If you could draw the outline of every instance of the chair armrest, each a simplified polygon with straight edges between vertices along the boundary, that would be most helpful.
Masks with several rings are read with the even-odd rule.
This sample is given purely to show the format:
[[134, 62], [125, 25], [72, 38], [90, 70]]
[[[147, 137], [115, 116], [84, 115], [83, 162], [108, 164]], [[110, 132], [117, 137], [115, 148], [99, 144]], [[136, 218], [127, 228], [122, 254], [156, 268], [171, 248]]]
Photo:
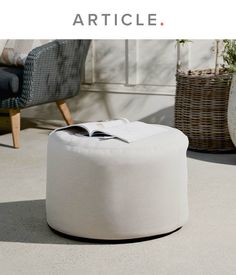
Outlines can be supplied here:
[[34, 49], [30, 52], [26, 60], [23, 77], [23, 83], [21, 96], [18, 99], [18, 108], [22, 108], [56, 101], [72, 97], [76, 95], [79, 92], [81, 75], [87, 54], [90, 42], [89, 40], [56, 40]]

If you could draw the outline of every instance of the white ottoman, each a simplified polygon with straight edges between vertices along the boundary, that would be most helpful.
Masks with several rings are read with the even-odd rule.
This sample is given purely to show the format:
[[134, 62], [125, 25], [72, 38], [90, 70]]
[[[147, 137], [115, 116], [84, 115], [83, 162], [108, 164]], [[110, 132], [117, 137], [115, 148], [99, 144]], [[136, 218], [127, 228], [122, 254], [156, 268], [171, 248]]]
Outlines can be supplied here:
[[179, 130], [164, 126], [167, 131], [152, 137], [128, 144], [117, 139], [104, 140], [102, 141], [95, 137], [90, 138], [77, 135], [68, 130], [54, 132], [49, 136], [47, 174], [46, 209], [48, 224], [57, 231], [73, 236], [96, 239], [115, 240], [139, 238], [168, 233], [182, 226], [188, 219], [187, 184], [186, 150], [188, 145], [188, 138]]

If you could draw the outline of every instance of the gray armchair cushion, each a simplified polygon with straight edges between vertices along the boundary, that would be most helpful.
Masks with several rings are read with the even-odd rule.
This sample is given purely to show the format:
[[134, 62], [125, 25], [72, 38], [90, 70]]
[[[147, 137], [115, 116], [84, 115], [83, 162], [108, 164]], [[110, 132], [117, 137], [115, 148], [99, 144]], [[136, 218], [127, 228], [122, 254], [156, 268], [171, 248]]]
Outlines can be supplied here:
[[23, 73], [23, 68], [7, 67], [0, 67], [0, 99], [8, 99], [6, 98], [17, 96], [17, 95], [19, 92], [22, 85]]

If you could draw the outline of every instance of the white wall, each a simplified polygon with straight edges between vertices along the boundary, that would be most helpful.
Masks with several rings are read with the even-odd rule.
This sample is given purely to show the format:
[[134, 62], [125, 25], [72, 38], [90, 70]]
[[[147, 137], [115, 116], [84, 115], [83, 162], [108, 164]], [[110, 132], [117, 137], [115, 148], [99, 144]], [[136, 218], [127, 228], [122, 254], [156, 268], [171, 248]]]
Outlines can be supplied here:
[[[67, 101], [70, 107], [76, 120], [81, 121], [108, 119], [116, 117], [126, 117], [132, 120], [141, 119], [147, 122], [155, 122], [169, 125], [173, 125], [174, 115], [175, 76], [177, 57], [177, 48], [175, 40], [97, 40], [93, 41], [88, 54], [85, 71], [85, 83], [81, 88], [80, 95]], [[214, 66], [214, 54], [213, 49], [215, 41], [211, 40], [194, 40], [180, 47], [180, 56], [182, 65], [184, 69], [190, 69], [209, 68]], [[35, 117], [41, 119], [60, 119], [61, 117], [54, 104], [48, 104], [27, 109], [23, 111], [23, 116], [28, 117]]]

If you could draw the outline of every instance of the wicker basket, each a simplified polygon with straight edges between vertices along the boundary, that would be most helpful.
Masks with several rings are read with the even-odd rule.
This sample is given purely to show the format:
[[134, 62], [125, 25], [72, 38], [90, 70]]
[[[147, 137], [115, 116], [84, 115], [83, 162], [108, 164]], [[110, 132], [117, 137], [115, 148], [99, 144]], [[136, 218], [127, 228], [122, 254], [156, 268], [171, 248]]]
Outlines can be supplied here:
[[222, 72], [216, 75], [212, 71], [206, 70], [196, 71], [186, 73], [182, 72], [178, 72], [176, 76], [177, 84], [175, 110], [175, 126], [186, 134], [189, 139], [189, 148], [191, 149], [209, 151], [225, 151], [232, 150], [235, 148], [231, 140], [228, 129], [227, 120], [227, 113], [229, 92], [232, 78], [232, 74]]

